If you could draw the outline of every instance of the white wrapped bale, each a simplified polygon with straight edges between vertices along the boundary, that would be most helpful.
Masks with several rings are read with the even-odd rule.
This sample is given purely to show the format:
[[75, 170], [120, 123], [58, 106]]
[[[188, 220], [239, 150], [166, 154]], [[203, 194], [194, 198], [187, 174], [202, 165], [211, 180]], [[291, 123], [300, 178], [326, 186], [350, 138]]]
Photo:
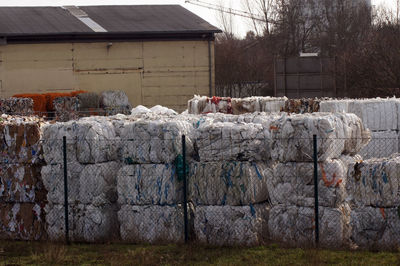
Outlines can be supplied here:
[[123, 241], [134, 243], [182, 243], [184, 240], [184, 223], [183, 206], [178, 206], [174, 207], [170, 206], [140, 206], [122, 205], [120, 210], [118, 212], [118, 219], [120, 223], [120, 236]]
[[37, 165], [4, 164], [3, 164], [0, 164], [0, 202], [19, 203], [33, 203], [42, 201], [46, 199], [47, 192], [44, 188], [40, 172], [41, 171], [41, 167]]
[[100, 105], [103, 107], [115, 107], [130, 106], [129, 100], [125, 92], [121, 91], [105, 91], [101, 93], [100, 100]]
[[259, 204], [261, 205], [247, 206], [199, 206], [195, 208], [194, 221], [194, 231], [197, 239], [201, 244], [216, 245], [228, 245], [226, 246], [239, 245], [251, 246], [261, 244], [264, 240], [268, 239], [268, 218], [269, 210], [266, 204]]
[[151, 108], [150, 109], [151, 112], [155, 114], [162, 115], [175, 115], [179, 114], [175, 111], [166, 107], [160, 105], [156, 105]]
[[271, 113], [275, 112], [279, 112], [284, 108], [285, 104], [285, 102], [289, 99], [286, 97], [275, 97], [277, 98], [271, 97], [262, 97], [259, 99], [261, 110], [262, 112]]
[[397, 130], [398, 126], [398, 117], [396, 101], [395, 99], [383, 99], [377, 98], [375, 99], [354, 100], [349, 103], [348, 112], [356, 114], [357, 116], [361, 118], [366, 128], [375, 131]]
[[44, 218], [44, 213], [43, 209], [39, 204], [35, 203], [0, 203], [0, 239], [19, 240], [41, 240], [46, 239], [46, 234]]
[[[314, 207], [314, 167], [313, 163], [300, 163], [290, 162], [288, 163], [279, 163], [273, 167], [273, 174], [268, 174], [269, 169], [267, 169], [265, 175], [272, 176], [266, 180], [272, 205], [282, 204], [289, 205], [294, 205], [306, 207]], [[318, 164], [319, 196], [319, 205], [321, 206], [334, 208], [340, 206], [345, 200], [347, 196], [345, 187], [346, 185], [348, 165], [346, 158], [340, 159], [331, 159]]]
[[313, 135], [317, 135], [318, 143], [318, 161], [324, 161], [328, 159], [338, 158], [343, 154], [355, 154], [367, 144], [370, 138], [369, 131], [364, 129], [360, 119], [353, 114], [338, 114], [316, 113], [310, 114], [297, 114], [288, 116], [284, 115], [271, 123], [272, 146], [271, 155], [272, 159], [282, 162], [307, 162], [313, 160]]
[[[179, 120], [166, 120], [140, 120], [132, 122], [127, 122], [121, 130], [122, 154], [123, 160], [129, 163], [154, 163], [156, 164], [169, 163], [173, 162], [178, 155], [182, 153], [182, 135], [191, 136], [192, 127], [190, 123]], [[187, 151], [190, 156], [193, 145], [189, 137], [187, 137], [186, 140]]]
[[390, 156], [395, 153], [398, 153], [399, 142], [398, 137], [398, 133], [395, 131], [379, 131], [377, 132], [371, 132], [371, 140], [366, 147], [365, 147], [360, 151], [360, 155], [365, 159], [376, 158], [381, 158]]
[[[118, 240], [118, 224], [116, 208], [112, 205], [105, 205], [96, 207], [92, 205], [74, 204], [70, 204], [68, 210], [68, 214], [70, 233], [70, 239], [74, 241], [80, 241], [93, 242]], [[47, 233], [50, 240], [60, 241], [65, 239], [65, 212], [64, 205], [54, 204], [47, 204], [45, 208], [46, 213]]]
[[207, 123], [207, 122], [200, 125], [195, 132], [195, 143], [198, 153], [200, 161], [222, 161], [231, 160], [235, 161], [256, 160], [254, 161], [267, 160], [270, 158], [270, 134], [268, 130], [265, 130], [261, 124], [228, 123], [230, 122], [222, 123]]
[[[268, 223], [268, 229], [272, 240], [281, 242], [293, 246], [312, 246], [315, 242], [315, 215], [314, 208], [293, 206], [278, 205], [271, 208]], [[349, 245], [350, 228], [348, 218], [351, 209], [346, 205], [343, 205], [338, 208], [319, 207], [319, 237], [321, 246], [332, 248], [338, 248]]]
[[348, 111], [350, 100], [322, 100], [320, 103], [320, 112], [343, 113], [347, 113]]
[[117, 194], [116, 190], [117, 184], [117, 179], [116, 174], [120, 168], [122, 164], [115, 162], [110, 162], [98, 164], [86, 165], [80, 174], [79, 181], [79, 202], [83, 204], [90, 204], [94, 206], [98, 206], [106, 204], [111, 204], [117, 202]]
[[[56, 165], [51, 165], [43, 166], [41, 172], [42, 177], [44, 186], [48, 192], [47, 197], [48, 202], [56, 204], [64, 204], [64, 169], [62, 164], [58, 164]], [[80, 175], [84, 168], [84, 166], [76, 162], [70, 162], [68, 165], [67, 177], [68, 187], [68, 202], [73, 203], [79, 201], [80, 181]]]
[[392, 207], [400, 205], [400, 157], [395, 155], [390, 158], [372, 159], [361, 162], [351, 163], [349, 167], [346, 189], [349, 196], [349, 200], [353, 205], [360, 206], [387, 207]]
[[232, 107], [231, 98], [229, 97], [215, 97], [210, 98], [206, 96], [201, 96], [195, 95], [194, 98], [188, 101], [188, 110], [189, 114], [200, 114], [215, 113], [219, 113], [232, 114]]
[[247, 98], [233, 98], [231, 102], [233, 115], [238, 115], [246, 113], [250, 113], [259, 112], [261, 111], [260, 98], [261, 97], [249, 97]]
[[355, 245], [364, 248], [378, 248], [382, 249], [389, 248], [394, 248], [396, 249], [400, 247], [400, 207], [396, 208], [384, 208], [364, 207], [362, 208], [358, 208], [351, 211], [350, 221], [351, 229], [351, 239]]
[[117, 209], [115, 206], [111, 205], [93, 206], [95, 205], [84, 205], [80, 204], [78, 206], [80, 214], [76, 219], [75, 226], [74, 239], [78, 241], [96, 242], [100, 241], [107, 242], [119, 239], [119, 225], [117, 215]]
[[116, 160], [117, 158], [117, 146], [116, 135], [113, 124], [111, 122], [104, 119], [98, 122], [96, 118], [92, 118], [90, 119], [85, 119], [63, 123], [48, 124], [43, 127], [43, 140], [44, 157], [47, 164], [63, 163], [63, 145], [62, 140], [65, 135], [67, 139], [67, 157], [68, 161], [78, 161], [81, 163], [98, 163]]
[[171, 205], [181, 203], [183, 200], [183, 181], [177, 178], [175, 166], [171, 164], [142, 164], [140, 165], [128, 165], [123, 167], [118, 173], [117, 181], [118, 203], [122, 205]]
[[268, 197], [267, 181], [270, 176], [265, 176], [267, 165], [266, 163], [243, 162], [211, 162], [207, 163], [190, 163], [189, 167], [188, 182], [188, 199], [196, 205], [245, 205], [254, 204], [267, 201]]
[[131, 111], [131, 115], [139, 115], [153, 112], [148, 108], [144, 106], [140, 105], [138, 105], [138, 106], [132, 109]]

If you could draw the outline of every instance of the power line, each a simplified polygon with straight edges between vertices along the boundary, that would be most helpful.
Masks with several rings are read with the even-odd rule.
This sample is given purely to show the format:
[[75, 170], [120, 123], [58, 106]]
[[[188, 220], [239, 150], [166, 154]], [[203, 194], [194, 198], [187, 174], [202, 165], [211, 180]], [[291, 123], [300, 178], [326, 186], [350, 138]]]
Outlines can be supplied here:
[[226, 8], [206, 2], [199, 0], [185, 0], [185, 3], [191, 4], [210, 9], [215, 10], [226, 13], [247, 18], [258, 21], [272, 23], [274, 23], [270, 21], [266, 21], [266, 19], [255, 15], [250, 13], [250, 12], [243, 11], [230, 8]]

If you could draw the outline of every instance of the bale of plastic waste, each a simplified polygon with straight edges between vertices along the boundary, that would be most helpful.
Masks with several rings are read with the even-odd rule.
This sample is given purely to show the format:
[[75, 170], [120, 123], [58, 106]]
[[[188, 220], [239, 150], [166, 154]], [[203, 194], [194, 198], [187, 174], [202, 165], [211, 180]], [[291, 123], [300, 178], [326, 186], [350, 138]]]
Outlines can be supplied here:
[[[271, 240], [281, 242], [291, 246], [299, 246], [303, 247], [310, 246], [314, 246], [315, 240], [315, 212], [313, 207], [307, 207], [276, 205], [271, 208], [268, 221], [268, 228]], [[349, 246], [350, 228], [348, 218], [350, 211], [349, 205], [343, 205], [338, 208], [319, 207], [319, 242], [322, 247], [337, 248]]]
[[214, 123], [213, 121], [208, 122], [207, 121], [196, 128], [194, 135], [195, 143], [200, 161], [221, 161], [228, 160], [239, 161], [256, 160], [254, 161], [267, 160], [270, 158], [271, 141], [269, 131], [265, 130], [261, 124], [247, 123], [249, 124], [242, 123], [218, 122]]
[[175, 159], [182, 151], [182, 135], [188, 136], [186, 143], [187, 154], [190, 155], [193, 150], [192, 142], [190, 137], [192, 133], [193, 128], [191, 124], [185, 121], [160, 118], [156, 120], [147, 120], [143, 119], [135, 121], [129, 121], [122, 126], [121, 131], [122, 155], [123, 160], [129, 163], [146, 163], [155, 164], [172, 163]]
[[398, 249], [400, 245], [400, 207], [392, 208], [381, 208], [369, 207], [365, 207], [357, 208], [352, 210], [350, 215], [351, 239], [356, 246], [363, 248], [394, 249]]
[[400, 158], [398, 154], [396, 154], [388, 158], [372, 159], [356, 162], [349, 165], [348, 177], [346, 187], [350, 202], [356, 206], [390, 207], [394, 207], [400, 205]]
[[138, 164], [136, 165], [126, 165], [118, 172], [117, 183], [118, 199], [118, 203], [122, 205], [172, 205], [182, 203], [183, 199], [183, 180], [179, 180], [174, 164]]
[[9, 98], [0, 98], [0, 114], [20, 115], [25, 116], [32, 115], [33, 113], [33, 103], [34, 105], [33, 99], [29, 98], [20, 98], [13, 97]]
[[75, 120], [79, 119], [79, 99], [76, 97], [58, 97], [54, 99], [53, 104], [55, 111], [55, 116], [56, 120], [62, 122], [66, 122], [71, 120]]
[[267, 163], [245, 162], [216, 162], [198, 163], [194, 162], [189, 164], [188, 181], [188, 199], [196, 205], [229, 205], [236, 206], [254, 204], [267, 201], [268, 197], [267, 180], [271, 177], [265, 175], [267, 166]]
[[[271, 202], [274, 205], [280, 204], [310, 207], [314, 206], [314, 163], [289, 162], [287, 163], [278, 163], [273, 167], [272, 174], [268, 174], [269, 168], [264, 175], [269, 177], [267, 180], [267, 185]], [[334, 208], [340, 206], [346, 200], [347, 196], [346, 191], [347, 173], [349, 165], [348, 161], [354, 161], [358, 158], [343, 156], [339, 159], [330, 159], [324, 162], [318, 163], [318, 169], [319, 205], [321, 206]]]
[[240, 246], [252, 246], [262, 244], [264, 240], [267, 240], [269, 235], [268, 230], [268, 221], [269, 209], [266, 204], [259, 204], [261, 205], [239, 206], [199, 206], [195, 207], [194, 220], [194, 229], [196, 240], [200, 243], [209, 245]]
[[[120, 234], [122, 241], [133, 243], [184, 243], [184, 215], [183, 206], [179, 205], [171, 206], [160, 206], [154, 205], [142, 206], [122, 205], [120, 210], [118, 212], [118, 220], [120, 224]], [[190, 218], [191, 216], [191, 209], [188, 208]]]

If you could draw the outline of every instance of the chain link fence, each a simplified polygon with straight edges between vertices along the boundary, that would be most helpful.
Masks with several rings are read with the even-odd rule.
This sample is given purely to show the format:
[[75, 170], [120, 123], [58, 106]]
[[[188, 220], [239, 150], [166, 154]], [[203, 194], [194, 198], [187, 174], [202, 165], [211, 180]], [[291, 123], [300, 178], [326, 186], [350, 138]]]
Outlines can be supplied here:
[[[399, 242], [400, 211], [399, 158], [395, 153], [385, 158], [373, 158], [365, 160], [357, 152], [366, 140], [354, 138], [271, 138], [259, 133], [239, 131], [240, 138], [235, 139], [220, 130], [204, 133], [193, 141], [188, 137], [177, 135], [169, 135], [155, 129], [150, 138], [135, 132], [135, 138], [126, 139], [112, 138], [69, 137], [54, 139], [46, 139], [32, 145], [28, 143], [9, 148], [15, 156], [11, 157], [4, 154], [0, 167], [1, 230], [4, 238], [88, 242], [171, 243], [195, 242], [210, 245], [257, 245], [272, 241], [280, 241], [294, 245], [313, 245], [317, 243], [331, 247], [341, 247], [354, 242], [358, 245], [368, 247], [380, 241], [389, 245]], [[372, 147], [367, 146], [368, 154], [383, 154], [399, 141], [392, 139], [380, 139], [375, 141]]]

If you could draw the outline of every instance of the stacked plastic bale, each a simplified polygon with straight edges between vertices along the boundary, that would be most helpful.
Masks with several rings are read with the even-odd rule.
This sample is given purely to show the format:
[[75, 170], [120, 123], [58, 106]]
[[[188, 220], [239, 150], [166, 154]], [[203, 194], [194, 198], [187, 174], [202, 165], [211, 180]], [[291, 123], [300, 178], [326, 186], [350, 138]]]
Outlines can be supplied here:
[[227, 116], [225, 121], [220, 122], [218, 114], [201, 118], [195, 123], [194, 142], [194, 160], [189, 164], [188, 187], [189, 199], [194, 205], [194, 234], [197, 241], [204, 244], [219, 245], [258, 245], [268, 238], [267, 224], [269, 209], [267, 202], [268, 198], [267, 180], [269, 176], [265, 175], [269, 167], [271, 142], [268, 128], [272, 117], [266, 116], [257, 123], [253, 123], [256, 117], [250, 115], [238, 116]]
[[366, 248], [400, 248], [400, 156], [397, 154], [388, 158], [376, 159], [372, 159], [364, 161], [353, 162], [349, 163], [348, 180], [346, 186], [349, 197], [348, 199], [351, 209], [350, 217], [351, 233], [351, 240], [355, 246]]
[[399, 128], [399, 109], [400, 103], [399, 99], [393, 98], [376, 98], [372, 99], [355, 99], [333, 100], [321, 100], [320, 107], [321, 112], [338, 112], [353, 113], [362, 119], [365, 127], [371, 130], [371, 141], [360, 153], [365, 159], [374, 158], [382, 158], [398, 152], [399, 148], [398, 132]]
[[55, 111], [55, 117], [57, 121], [62, 122], [66, 122], [71, 120], [75, 120], [79, 119], [79, 99], [76, 97], [58, 97], [54, 99], [53, 104]]
[[104, 117], [95, 117], [62, 123], [46, 124], [43, 128], [43, 146], [44, 158], [47, 165], [43, 167], [41, 172], [44, 184], [48, 191], [47, 198], [48, 203], [45, 208], [46, 214], [47, 232], [51, 240], [63, 240], [65, 235], [64, 212], [64, 193], [63, 136], [66, 136], [68, 198], [70, 233], [71, 239], [77, 241], [107, 241], [118, 239], [118, 230], [117, 211], [116, 174], [120, 168], [120, 163], [118, 159], [118, 148], [119, 142], [112, 122]]
[[13, 97], [9, 98], [5, 98], [7, 99], [0, 98], [0, 114], [19, 115], [25, 116], [32, 115], [33, 113], [33, 100], [30, 98], [16, 98]]
[[46, 190], [44, 189], [40, 173], [41, 163], [40, 126], [41, 122], [38, 118], [32, 117], [21, 117], [2, 115], [0, 119], [0, 146], [1, 150], [0, 171], [0, 239], [27, 240], [36, 240], [45, 239], [46, 235], [43, 209], [46, 196]]
[[[191, 124], [183, 119], [176, 119], [152, 114], [149, 116], [145, 116], [135, 121], [126, 121], [121, 127], [121, 158], [124, 164], [118, 174], [117, 181], [118, 201], [120, 208], [118, 215], [120, 226], [120, 233], [122, 241], [137, 243], [143, 242], [152, 243], [180, 243], [184, 241], [184, 225], [183, 194], [183, 180], [177, 176], [176, 166], [182, 153], [182, 135], [190, 136], [192, 128]], [[188, 136], [186, 144], [188, 155], [194, 149]], [[189, 205], [189, 218], [192, 213]]]
[[259, 112], [265, 112], [269, 113], [274, 112], [280, 112], [284, 106], [287, 99], [286, 97], [275, 98], [273, 97], [255, 97], [241, 98], [219, 97], [214, 96], [210, 98], [206, 96], [199, 96], [195, 95], [194, 98], [188, 101], [188, 114], [200, 114], [219, 113], [239, 115], [241, 114]]
[[105, 91], [101, 93], [100, 100], [100, 106], [105, 109], [106, 115], [124, 114], [128, 114], [132, 113], [130, 112], [132, 108], [128, 98], [124, 91]]
[[319, 112], [320, 108], [320, 101], [322, 100], [315, 98], [303, 98], [301, 99], [289, 99], [285, 101], [285, 105], [282, 109], [282, 111], [290, 113], [308, 113]]
[[350, 209], [346, 201], [346, 189], [348, 160], [355, 160], [360, 157], [355, 155], [366, 145], [369, 139], [369, 132], [364, 128], [361, 120], [353, 114], [342, 114], [314, 113], [313, 114], [293, 115], [284, 116], [272, 122], [270, 127], [272, 138], [271, 156], [275, 163], [271, 169], [267, 169], [265, 175], [270, 177], [267, 184], [272, 207], [270, 211], [268, 223], [269, 232], [272, 240], [281, 241], [289, 245], [313, 245], [315, 237], [314, 204], [314, 193], [313, 134], [317, 135], [317, 144], [319, 192], [319, 203], [320, 241], [321, 245], [329, 247], [341, 247], [349, 244], [350, 225], [348, 220]]

